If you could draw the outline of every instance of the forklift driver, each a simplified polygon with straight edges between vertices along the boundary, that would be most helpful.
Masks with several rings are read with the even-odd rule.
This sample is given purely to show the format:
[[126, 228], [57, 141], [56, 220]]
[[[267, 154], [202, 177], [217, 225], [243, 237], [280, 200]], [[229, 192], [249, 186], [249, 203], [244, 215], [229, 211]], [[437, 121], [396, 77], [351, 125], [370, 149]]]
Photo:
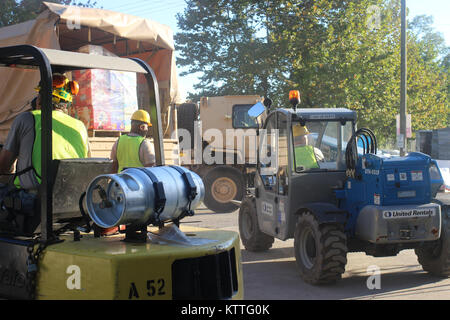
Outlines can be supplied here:
[[[0, 153], [0, 174], [10, 174], [13, 163], [17, 160], [14, 178], [9, 185], [0, 186], [0, 221], [8, 221], [17, 227], [16, 215], [20, 213], [25, 216], [29, 215], [33, 212], [38, 188], [41, 182], [41, 107], [40, 102], [42, 93], [38, 94], [35, 110], [19, 114], [14, 120], [3, 148]], [[64, 74], [53, 74], [52, 111], [52, 140], [53, 159], [85, 158], [89, 156], [88, 134], [83, 122], [72, 117], [67, 114], [67, 108], [72, 102], [73, 95], [78, 94], [79, 86], [77, 82], [68, 80]], [[22, 225], [19, 230], [33, 229], [32, 227], [28, 228]], [[35, 90], [40, 91], [42, 86], [38, 86]], [[28, 208], [30, 212], [22, 212]]]
[[292, 126], [293, 130], [294, 149], [295, 159], [295, 164], [296, 168], [304, 168], [301, 170], [306, 170], [315, 168], [319, 168], [318, 161], [324, 161], [324, 156], [321, 150], [308, 144], [308, 136], [310, 133], [306, 126], [301, 126], [300, 124], [296, 124]]

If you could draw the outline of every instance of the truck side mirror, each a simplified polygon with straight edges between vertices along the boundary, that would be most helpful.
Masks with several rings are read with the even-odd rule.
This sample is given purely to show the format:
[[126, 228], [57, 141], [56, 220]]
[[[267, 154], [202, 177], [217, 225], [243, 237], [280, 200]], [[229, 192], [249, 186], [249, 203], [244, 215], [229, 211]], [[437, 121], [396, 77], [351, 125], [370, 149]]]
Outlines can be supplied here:
[[254, 105], [248, 110], [248, 115], [253, 118], [257, 118], [260, 115], [265, 111], [265, 109], [264, 105], [260, 102], [259, 102]]

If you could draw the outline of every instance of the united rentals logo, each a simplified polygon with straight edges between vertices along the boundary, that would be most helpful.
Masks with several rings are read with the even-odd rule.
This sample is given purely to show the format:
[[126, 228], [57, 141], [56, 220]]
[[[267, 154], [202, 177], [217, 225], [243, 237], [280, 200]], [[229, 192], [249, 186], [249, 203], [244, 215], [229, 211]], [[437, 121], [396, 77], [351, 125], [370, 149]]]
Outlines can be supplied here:
[[385, 211], [383, 214], [384, 218], [391, 218], [392, 216], [392, 212], [390, 211]]
[[418, 209], [396, 210], [389, 210], [383, 211], [383, 218], [386, 219], [409, 218], [424, 217], [426, 217], [434, 216], [435, 212], [434, 208], [425, 208], [423, 209]]

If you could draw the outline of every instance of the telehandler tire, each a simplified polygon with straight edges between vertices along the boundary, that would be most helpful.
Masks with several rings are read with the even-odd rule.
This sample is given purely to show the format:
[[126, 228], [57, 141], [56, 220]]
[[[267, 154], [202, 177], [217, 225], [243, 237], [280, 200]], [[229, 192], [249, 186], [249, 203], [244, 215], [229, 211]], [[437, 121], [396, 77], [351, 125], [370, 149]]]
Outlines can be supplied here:
[[450, 277], [450, 206], [442, 206], [442, 225], [440, 240], [434, 241], [432, 245], [427, 244], [414, 250], [416, 254], [419, 262], [422, 266], [423, 270], [428, 272], [433, 275], [441, 277]]
[[312, 213], [306, 212], [299, 216], [294, 236], [294, 247], [296, 260], [302, 279], [306, 282], [315, 285], [333, 283], [340, 279], [345, 270], [345, 266], [347, 262], [347, 255], [348, 249], [346, 244], [347, 240], [342, 225], [334, 223], [320, 224]]
[[242, 242], [245, 248], [250, 251], [257, 252], [266, 251], [270, 249], [274, 241], [274, 237], [268, 235], [260, 231], [258, 224], [256, 203], [254, 197], [245, 197], [242, 202], [239, 212], [239, 231]]

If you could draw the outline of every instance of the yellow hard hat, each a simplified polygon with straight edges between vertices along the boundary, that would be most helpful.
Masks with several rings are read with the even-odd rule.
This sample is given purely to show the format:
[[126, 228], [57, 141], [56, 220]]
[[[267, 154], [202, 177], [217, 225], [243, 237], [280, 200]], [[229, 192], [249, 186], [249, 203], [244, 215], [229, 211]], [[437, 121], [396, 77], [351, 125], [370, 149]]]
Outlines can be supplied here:
[[299, 124], [295, 124], [293, 127], [293, 135], [296, 136], [306, 135], [310, 133], [307, 128], [306, 126], [302, 126]]
[[135, 120], [147, 123], [150, 127], [152, 125], [150, 120], [150, 116], [148, 112], [144, 110], [138, 110], [134, 112], [131, 118], [131, 120]]
[[[53, 102], [59, 103], [60, 99], [71, 103], [73, 100], [73, 96], [79, 94], [79, 85], [77, 81], [69, 81], [67, 77], [63, 74], [53, 73], [52, 78], [53, 82], [52, 83], [52, 88]], [[42, 86], [40, 81], [38, 86], [34, 89], [38, 92], [40, 92]]]

